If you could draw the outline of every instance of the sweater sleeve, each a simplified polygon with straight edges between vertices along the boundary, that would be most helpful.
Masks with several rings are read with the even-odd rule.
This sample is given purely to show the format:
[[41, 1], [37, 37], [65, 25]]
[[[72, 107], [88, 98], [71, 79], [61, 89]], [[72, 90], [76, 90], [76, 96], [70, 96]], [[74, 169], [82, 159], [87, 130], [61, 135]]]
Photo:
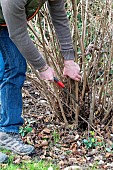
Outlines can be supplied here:
[[52, 20], [53, 24], [55, 28], [56, 33], [61, 46], [61, 50], [62, 54], [63, 55], [65, 60], [70, 60], [75, 58], [74, 50], [72, 42], [70, 30], [66, 12], [64, 4], [64, 0], [58, 0], [50, 1], [48, 0], [48, 6]]
[[37, 49], [30, 38], [28, 34], [27, 27], [27, 23], [25, 11], [26, 0], [1, 0], [1, 5], [3, 13], [7, 26], [9, 34], [9, 35], [11, 39], [17, 47], [21, 53], [25, 58], [25, 59], [29, 61], [35, 69], [39, 69], [45, 66], [46, 64], [46, 63], [42, 56]]

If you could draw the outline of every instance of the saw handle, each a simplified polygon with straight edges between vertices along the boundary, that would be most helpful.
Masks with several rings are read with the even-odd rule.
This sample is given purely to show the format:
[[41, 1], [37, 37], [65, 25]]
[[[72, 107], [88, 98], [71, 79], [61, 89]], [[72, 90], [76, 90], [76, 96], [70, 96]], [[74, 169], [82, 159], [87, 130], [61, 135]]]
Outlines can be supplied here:
[[54, 77], [54, 82], [57, 83], [58, 86], [62, 88], [66, 87], [65, 86], [62, 82], [57, 79], [59, 78]]

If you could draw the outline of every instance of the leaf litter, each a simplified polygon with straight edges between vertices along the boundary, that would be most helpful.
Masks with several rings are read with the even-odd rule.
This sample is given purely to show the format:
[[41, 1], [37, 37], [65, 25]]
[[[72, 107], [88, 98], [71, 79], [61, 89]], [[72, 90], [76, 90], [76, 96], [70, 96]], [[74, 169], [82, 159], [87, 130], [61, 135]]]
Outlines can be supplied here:
[[68, 126], [67, 126], [62, 122], [51, 112], [47, 102], [45, 98], [41, 94], [41, 90], [38, 91], [33, 87], [32, 82], [26, 81], [23, 90], [23, 116], [25, 120], [25, 123], [21, 130], [21, 135], [23, 130], [24, 132], [22, 138], [23, 141], [34, 146], [36, 150], [36, 153], [30, 157], [26, 156], [20, 158], [20, 156], [15, 156], [14, 163], [20, 163], [22, 160], [31, 161], [34, 159], [37, 160], [45, 160], [50, 161], [54, 164], [58, 165], [61, 170], [70, 170], [74, 168], [83, 169], [90, 169], [94, 167], [98, 169], [113, 170], [113, 125], [109, 126], [109, 128], [103, 130], [103, 125], [97, 124], [97, 126], [95, 122], [95, 129], [99, 132], [101, 136], [93, 130], [92, 131], [87, 128], [84, 130], [79, 127], [77, 129], [73, 124]]

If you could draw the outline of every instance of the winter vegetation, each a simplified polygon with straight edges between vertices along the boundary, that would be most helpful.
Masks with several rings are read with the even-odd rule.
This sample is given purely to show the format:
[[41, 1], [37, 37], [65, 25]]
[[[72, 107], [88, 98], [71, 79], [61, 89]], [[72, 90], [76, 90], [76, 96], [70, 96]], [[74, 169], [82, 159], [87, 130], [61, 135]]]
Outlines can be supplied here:
[[[108, 127], [113, 121], [113, 56], [113, 23], [112, 19], [113, 15], [113, 4], [111, 0], [94, 1], [86, 0], [71, 1], [67, 0], [65, 6], [66, 4], [67, 15], [70, 22], [70, 26], [75, 50], [75, 61], [80, 64], [82, 79], [80, 83], [75, 82], [69, 79], [62, 76], [63, 66], [63, 58], [61, 55], [60, 50], [59, 43], [56, 38], [55, 32], [52, 24], [50, 18], [46, 5], [46, 3], [41, 11], [33, 20], [29, 22], [29, 28], [30, 34], [36, 46], [41, 50], [49, 65], [54, 68], [57, 78], [62, 81], [65, 85], [66, 89], [76, 98], [76, 101], [68, 94], [65, 93], [58, 87], [53, 83], [43, 82], [39, 80], [34, 79], [34, 84], [40, 88], [47, 100], [52, 110], [59, 119], [67, 124], [70, 123], [74, 123], [77, 127], [81, 121], [88, 125], [92, 125], [94, 123], [100, 123], [105, 125], [104, 128]], [[29, 80], [32, 77], [28, 76]]]
[[60, 46], [55, 33], [47, 7], [46, 3], [37, 15], [32, 20], [28, 22], [28, 30], [31, 38], [36, 46], [41, 52], [50, 66], [54, 68], [57, 78], [64, 83], [65, 89], [69, 92], [66, 92], [54, 82], [42, 81], [37, 73], [28, 62], [27, 78], [23, 92], [23, 115], [25, 118], [25, 125], [20, 129], [20, 133], [24, 141], [35, 146], [36, 150], [36, 154], [31, 157], [27, 156], [23, 157], [15, 155], [7, 151], [2, 151], [10, 155], [10, 159], [8, 164], [0, 165], [0, 169], [5, 170], [19, 170], [23, 169], [34, 170], [73, 170], [77, 169], [84, 170], [113, 169], [113, 91], [113, 0], [65, 0], [65, 5], [70, 25], [71, 33], [75, 50], [75, 61], [80, 65], [82, 78], [81, 82], [78, 83], [72, 80], [67, 77], [63, 77], [63, 58], [60, 50]]

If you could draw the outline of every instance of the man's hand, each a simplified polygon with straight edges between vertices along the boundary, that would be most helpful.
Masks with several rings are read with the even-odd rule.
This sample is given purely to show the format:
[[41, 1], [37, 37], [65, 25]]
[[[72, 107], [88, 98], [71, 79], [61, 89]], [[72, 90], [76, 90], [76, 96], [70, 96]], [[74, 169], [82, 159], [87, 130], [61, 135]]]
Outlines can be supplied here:
[[55, 74], [53, 69], [47, 65], [45, 67], [40, 70], [39, 71], [39, 75], [41, 80], [45, 80], [52, 81], [54, 80], [54, 76]]
[[79, 81], [81, 80], [80, 69], [79, 65], [72, 60], [65, 60], [64, 62], [64, 66], [63, 75], [66, 76], [67, 76], [74, 80]]

